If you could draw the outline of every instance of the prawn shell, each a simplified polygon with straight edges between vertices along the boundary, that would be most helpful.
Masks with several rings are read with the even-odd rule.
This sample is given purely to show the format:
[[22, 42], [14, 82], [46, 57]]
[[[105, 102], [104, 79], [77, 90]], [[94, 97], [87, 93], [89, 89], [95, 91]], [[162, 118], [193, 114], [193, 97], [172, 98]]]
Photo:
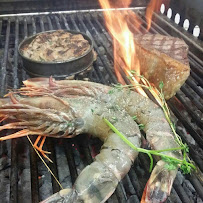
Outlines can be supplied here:
[[99, 161], [106, 165], [114, 174], [119, 181], [127, 174], [131, 167], [132, 161], [123, 153], [118, 149], [104, 149], [99, 152], [101, 153], [96, 156], [96, 161]]
[[[128, 145], [117, 135], [115, 137], [114, 133], [113, 135], [110, 135], [105, 141], [102, 147], [102, 149], [105, 148], [109, 148], [113, 150], [114, 149], [119, 149], [123, 154], [127, 155], [128, 159], [129, 158], [133, 163], [138, 154], [138, 152], [133, 149]], [[128, 137], [128, 140], [133, 144], [138, 147], [141, 145], [140, 137], [140, 133], [138, 133], [131, 137]]]
[[74, 202], [93, 203], [98, 202], [102, 203], [106, 201], [112, 194], [115, 190], [119, 181], [117, 179], [111, 170], [101, 162], [93, 162], [92, 164], [83, 169], [83, 170], [78, 177], [75, 183], [74, 188], [75, 192], [73, 191], [77, 196], [77, 201], [72, 201]]

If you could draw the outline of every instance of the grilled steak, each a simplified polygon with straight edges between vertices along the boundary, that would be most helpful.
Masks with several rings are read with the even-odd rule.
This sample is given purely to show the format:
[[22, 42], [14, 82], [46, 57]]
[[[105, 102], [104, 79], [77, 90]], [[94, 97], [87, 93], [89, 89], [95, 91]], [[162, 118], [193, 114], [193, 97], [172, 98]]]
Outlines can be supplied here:
[[163, 91], [166, 99], [168, 99], [175, 95], [175, 94], [180, 88], [184, 83], [188, 77], [190, 73], [189, 61], [187, 56], [188, 52], [188, 47], [184, 41], [178, 38], [170, 37], [157, 34], [156, 35], [148, 34], [143, 35], [135, 35], [136, 50], [137, 56], [139, 59], [141, 69], [141, 73], [152, 83], [158, 88], [161, 81], [163, 81], [164, 85]]
[[41, 33], [36, 36], [32, 42], [23, 48], [23, 55], [28, 58], [36, 61], [53, 62], [61, 62], [69, 60], [80, 56], [84, 54], [90, 47], [89, 42], [83, 38], [84, 37], [80, 34], [73, 34], [69, 32], [61, 30], [57, 30], [59, 31]]

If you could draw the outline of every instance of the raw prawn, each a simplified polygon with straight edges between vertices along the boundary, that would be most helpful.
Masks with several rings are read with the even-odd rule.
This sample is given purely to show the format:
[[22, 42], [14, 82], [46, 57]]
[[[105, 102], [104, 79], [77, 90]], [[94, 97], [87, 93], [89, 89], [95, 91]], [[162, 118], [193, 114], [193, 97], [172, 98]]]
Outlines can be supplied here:
[[[103, 122], [103, 118], [106, 118], [138, 148], [141, 144], [141, 137], [139, 129], [131, 116], [136, 116], [138, 123], [144, 124], [144, 130], [148, 141], [153, 149], [159, 150], [178, 147], [170, 128], [161, 109], [150, 100], [132, 91], [113, 89], [110, 87], [90, 82], [69, 80], [56, 81], [51, 78], [37, 78], [24, 81], [25, 87], [23, 87], [15, 93], [10, 93], [10, 101], [4, 99], [0, 100], [0, 119], [5, 120], [9, 118], [18, 121], [1, 126], [0, 130], [7, 129], [24, 129], [16, 133], [0, 138], [2, 140], [33, 134], [44, 136], [60, 137], [69, 138], [81, 133], [88, 133], [100, 138], [104, 143], [100, 152], [95, 158], [94, 162], [83, 170], [78, 177], [72, 189], [64, 189], [43, 201], [43, 203], [60, 202], [105, 202], [115, 190], [118, 183], [128, 172], [138, 153], [132, 149], [126, 144]], [[141, 202], [149, 202], [156, 203], [165, 201], [169, 194], [178, 169], [171, 170], [165, 169], [165, 161], [159, 160], [154, 168], [146, 186]], [[162, 152], [170, 156], [181, 159], [182, 155], [180, 150]]]

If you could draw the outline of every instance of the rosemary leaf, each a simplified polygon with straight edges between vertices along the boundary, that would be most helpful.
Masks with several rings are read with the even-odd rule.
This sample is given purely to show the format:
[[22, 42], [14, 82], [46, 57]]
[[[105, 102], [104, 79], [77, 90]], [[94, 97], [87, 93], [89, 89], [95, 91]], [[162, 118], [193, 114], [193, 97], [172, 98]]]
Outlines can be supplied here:
[[162, 91], [164, 84], [162, 80], [159, 84], [159, 87]]
[[137, 116], [134, 116], [132, 117], [134, 121], [137, 120]]
[[140, 124], [138, 125], [140, 130], [144, 130], [145, 126], [144, 124]]

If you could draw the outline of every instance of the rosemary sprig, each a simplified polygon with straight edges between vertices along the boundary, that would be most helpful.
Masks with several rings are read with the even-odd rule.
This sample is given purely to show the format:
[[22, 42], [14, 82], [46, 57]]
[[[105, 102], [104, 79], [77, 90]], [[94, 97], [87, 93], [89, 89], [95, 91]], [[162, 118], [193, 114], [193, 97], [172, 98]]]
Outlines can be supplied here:
[[159, 104], [163, 111], [166, 119], [168, 122], [175, 137], [176, 142], [177, 142], [182, 149], [183, 156], [183, 160], [187, 165], [187, 161], [188, 159], [190, 163], [191, 161], [187, 154], [189, 151], [189, 147], [185, 144], [183, 143], [181, 138], [180, 137], [176, 132], [174, 123], [171, 121], [170, 116], [170, 111], [166, 102], [163, 91], [164, 84], [163, 81], [160, 82], [159, 87], [160, 91], [155, 87], [151, 85], [147, 79], [145, 77], [138, 74], [137, 73], [136, 71], [130, 71], [130, 76], [133, 77], [134, 77], [134, 75], [139, 78], [143, 82], [142, 87], [143, 87], [149, 90]]
[[195, 166], [192, 164], [183, 159], [183, 160], [172, 157], [161, 153], [162, 152], [179, 150], [183, 150], [183, 147], [165, 149], [163, 150], [149, 150], [141, 148], [136, 147], [133, 143], [128, 140], [112, 123], [105, 118], [104, 117], [104, 122], [118, 135], [121, 139], [133, 149], [136, 151], [140, 152], [145, 153], [149, 156], [150, 160], [150, 168], [149, 170], [151, 173], [153, 165], [153, 160], [152, 155], [154, 155], [162, 157], [163, 160], [167, 162], [168, 170], [172, 170], [176, 168], [179, 164], [180, 166], [184, 173], [190, 173], [191, 168], [195, 169]]
[[[160, 91], [155, 87], [151, 85], [147, 79], [143, 76], [138, 74], [136, 71], [132, 70], [128, 72], [129, 76], [127, 77], [134, 82], [135, 78], [135, 77], [139, 78], [142, 83], [143, 84], [138, 83], [138, 82], [128, 85], [124, 85], [118, 84], [114, 85], [114, 88], [121, 90], [122, 88], [135, 89], [135, 87], [138, 87], [148, 89], [153, 96], [156, 100], [162, 109], [164, 113], [166, 119], [169, 124], [174, 135], [176, 141], [180, 147], [179, 149], [181, 149], [183, 154], [183, 160], [181, 160], [181, 162], [180, 168], [183, 170], [183, 173], [190, 173], [191, 169], [191, 168], [196, 169], [196, 167], [192, 164], [190, 159], [187, 154], [189, 151], [188, 145], [183, 143], [181, 138], [180, 137], [176, 132], [174, 123], [171, 121], [170, 116], [170, 112], [168, 106], [164, 97], [163, 89], [164, 85], [162, 81], [160, 82], [159, 87]], [[166, 164], [166, 168], [171, 169], [176, 167], [180, 162], [178, 162], [172, 157], [165, 157], [161, 154], [158, 156], [160, 156], [169, 164]], [[150, 150], [150, 152], [146, 152], [149, 156], [152, 164], [152, 158], [149, 153], [157, 150]], [[142, 123], [141, 125], [140, 123], [142, 130], [143, 128]], [[190, 163], [187, 162], [188, 159]], [[114, 92], [112, 89], [112, 93]], [[150, 163], [150, 167], [151, 169], [151, 165]], [[171, 151], [170, 148], [169, 151]]]

